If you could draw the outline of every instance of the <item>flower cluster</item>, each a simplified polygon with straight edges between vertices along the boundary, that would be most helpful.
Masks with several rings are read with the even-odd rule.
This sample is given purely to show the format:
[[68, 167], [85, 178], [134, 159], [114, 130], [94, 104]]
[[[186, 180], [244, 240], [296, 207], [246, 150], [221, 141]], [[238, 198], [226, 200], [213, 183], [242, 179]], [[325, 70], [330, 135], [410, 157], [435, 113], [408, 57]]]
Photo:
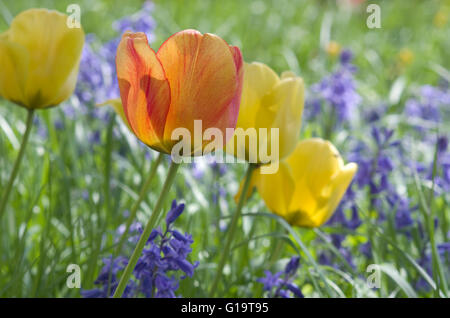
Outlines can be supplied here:
[[340, 61], [339, 68], [333, 73], [323, 78], [319, 83], [315, 84], [311, 87], [311, 91], [314, 96], [306, 102], [309, 110], [308, 118], [312, 118], [319, 114], [324, 103], [332, 107], [332, 113], [335, 114], [337, 122], [339, 123], [347, 121], [353, 117], [361, 100], [360, 95], [356, 92], [356, 88], [353, 74], [355, 73], [357, 69], [352, 63], [353, 55], [350, 50], [343, 50], [340, 56]]
[[441, 87], [437, 87], [429, 85], [425, 85], [420, 88], [419, 96], [408, 99], [406, 102], [404, 111], [407, 116], [435, 122], [441, 121], [443, 113], [446, 107], [450, 106], [450, 91], [448, 88], [448, 83], [444, 82]]
[[[173, 228], [173, 223], [180, 216], [184, 209], [184, 204], [178, 204], [174, 199], [172, 206], [165, 219], [166, 227], [165, 232], [159, 228], [153, 230], [148, 240], [145, 248], [135, 267], [133, 272], [135, 279], [129, 282], [124, 292], [123, 297], [134, 297], [143, 296], [148, 298], [152, 297], [161, 298], [172, 298], [176, 297], [175, 293], [179, 285], [179, 280], [193, 276], [195, 268], [199, 265], [198, 261], [193, 264], [187, 260], [188, 256], [192, 250], [191, 246], [193, 242], [192, 236], [187, 233], [183, 234]], [[100, 287], [90, 290], [85, 290], [81, 292], [82, 296], [87, 297], [105, 297], [112, 296], [118, 285], [118, 278], [117, 274], [124, 269], [128, 262], [126, 258], [120, 256], [112, 259], [112, 256], [103, 260], [104, 265], [97, 279], [94, 283]], [[142, 228], [138, 223], [132, 227], [140, 234], [142, 232]], [[133, 235], [132, 240], [137, 241], [140, 235]]]
[[274, 274], [267, 270], [265, 272], [265, 277], [256, 280], [264, 285], [264, 291], [266, 291], [269, 298], [280, 298], [278, 297], [287, 298], [294, 297], [298, 298], [302, 298], [304, 297], [300, 289], [293, 282], [300, 264], [300, 260], [298, 256], [293, 256], [290, 260], [285, 267], [283, 271], [278, 272]]

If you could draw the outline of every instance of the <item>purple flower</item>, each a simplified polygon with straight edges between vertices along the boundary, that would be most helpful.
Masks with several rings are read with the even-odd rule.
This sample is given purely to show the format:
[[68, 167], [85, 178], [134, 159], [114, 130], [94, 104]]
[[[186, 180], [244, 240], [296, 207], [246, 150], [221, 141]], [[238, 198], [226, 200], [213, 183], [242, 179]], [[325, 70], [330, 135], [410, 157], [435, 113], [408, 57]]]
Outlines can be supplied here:
[[268, 291], [269, 292], [273, 290], [271, 289], [278, 287], [282, 281], [279, 277], [283, 274], [280, 272], [273, 274], [268, 270], [264, 270], [265, 276], [266, 277], [258, 278], [257, 281], [263, 284], [263, 287], [264, 291]]
[[[134, 277], [127, 286], [123, 297], [135, 297], [141, 295], [145, 297], [176, 297], [175, 293], [178, 288], [180, 279], [193, 276], [195, 270], [199, 264], [198, 262], [192, 263], [187, 259], [192, 250], [191, 246], [193, 242], [192, 236], [187, 233], [183, 234], [172, 228], [174, 222], [181, 214], [184, 208], [184, 204], [179, 204], [174, 200], [171, 208], [166, 219], [166, 229], [164, 232], [159, 228], [152, 231], [147, 241], [147, 243], [133, 271]], [[94, 283], [102, 288], [90, 290], [85, 290], [81, 293], [83, 297], [106, 297], [113, 294], [117, 284], [117, 273], [125, 267], [127, 263], [127, 259], [123, 257], [118, 257], [113, 260], [110, 258], [103, 259], [104, 266], [101, 271], [97, 279]], [[138, 232], [139, 236], [142, 232], [142, 228], [139, 224], [135, 224], [130, 232]]]
[[320, 106], [324, 102], [332, 108], [336, 116], [339, 123], [353, 119], [361, 98], [356, 91], [353, 74], [356, 70], [354, 66], [351, 64], [352, 54], [350, 50], [344, 50], [341, 56], [341, 61], [340, 68], [333, 73], [323, 78], [321, 82], [315, 84], [310, 88], [313, 96], [306, 103], [314, 110], [306, 115], [311, 118], [318, 113]]
[[184, 209], [184, 204], [177, 205], [177, 204], [176, 200], [173, 200], [171, 210], [168, 212], [165, 221], [166, 219], [166, 224], [169, 226], [171, 224], [180, 216]]
[[351, 63], [352, 59], [353, 59], [353, 55], [352, 51], [348, 49], [345, 49], [341, 52], [340, 57], [340, 63], [344, 65]]
[[[436, 122], [440, 122], [442, 117], [442, 113], [450, 104], [450, 90], [446, 87], [434, 87], [430, 85], [425, 85], [420, 88], [420, 93], [416, 96], [407, 100], [404, 111], [408, 116]], [[423, 128], [419, 126], [418, 128]]]
[[269, 297], [275, 297], [290, 298], [291, 294], [295, 297], [304, 297], [301, 291], [292, 281], [294, 278], [299, 267], [300, 263], [299, 264], [300, 258], [294, 255], [286, 265], [284, 270], [273, 274], [268, 270], [264, 271], [266, 277], [258, 278], [257, 281], [263, 284], [263, 288], [267, 293]]
[[372, 257], [372, 247], [370, 242], [366, 242], [366, 243], [361, 244], [359, 249], [362, 254], [369, 259], [373, 258]]
[[409, 203], [408, 199], [400, 198], [398, 203], [397, 204], [397, 210], [395, 216], [395, 224], [397, 229], [401, 229], [405, 227], [408, 227], [414, 224], [414, 222], [411, 216], [411, 211], [409, 207]]

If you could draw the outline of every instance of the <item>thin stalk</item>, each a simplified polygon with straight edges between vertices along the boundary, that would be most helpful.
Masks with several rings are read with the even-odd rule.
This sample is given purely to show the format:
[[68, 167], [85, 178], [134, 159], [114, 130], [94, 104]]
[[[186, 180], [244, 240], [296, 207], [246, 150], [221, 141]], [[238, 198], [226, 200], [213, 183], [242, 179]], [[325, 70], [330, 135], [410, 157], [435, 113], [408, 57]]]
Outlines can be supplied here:
[[137, 199], [134, 203], [130, 211], [129, 216], [127, 220], [125, 229], [119, 241], [116, 254], [120, 254], [121, 250], [126, 239], [130, 228], [134, 219], [135, 219], [136, 215], [141, 203], [144, 199], [145, 196], [148, 192], [148, 190], [155, 175], [158, 167], [162, 161], [164, 154], [160, 152], [156, 160], [153, 164], [147, 178], [142, 186]]
[[34, 112], [33, 108], [28, 110], [26, 125], [26, 129], [23, 137], [18, 156], [14, 164], [13, 169], [11, 173], [8, 181], [4, 189], [5, 189], [0, 202], [0, 221], [3, 215], [11, 191], [16, 177], [18, 173], [21, 162], [23, 158], [33, 123]]
[[432, 186], [429, 192], [429, 196], [428, 203], [429, 206], [428, 225], [432, 255], [432, 259], [433, 277], [436, 283], [435, 296], [439, 298], [439, 290], [438, 285], [440, 285], [440, 288], [447, 297], [448, 292], [448, 288], [444, 271], [443, 272], [442, 266], [437, 248], [437, 244], [435, 239], [434, 214], [434, 204], [435, 182], [435, 178], [437, 173], [438, 151], [438, 146], [437, 142], [436, 142], [432, 173]]
[[237, 226], [239, 218], [240, 218], [243, 205], [246, 199], [250, 184], [251, 176], [254, 170], [257, 166], [253, 164], [249, 164], [247, 170], [241, 195], [239, 199], [237, 207], [232, 219], [230, 228], [229, 228], [227, 237], [223, 251], [219, 262], [214, 280], [210, 292], [209, 297], [214, 297], [220, 280], [221, 280], [223, 269], [226, 261], [229, 257], [230, 250], [231, 246]]
[[159, 197], [156, 204], [153, 212], [141, 236], [125, 270], [122, 275], [120, 281], [116, 290], [113, 296], [115, 298], [120, 298], [125, 290], [126, 286], [130, 279], [132, 273], [152, 231], [161, 213], [163, 206], [164, 202], [175, 179], [179, 164], [172, 162], [166, 179]]

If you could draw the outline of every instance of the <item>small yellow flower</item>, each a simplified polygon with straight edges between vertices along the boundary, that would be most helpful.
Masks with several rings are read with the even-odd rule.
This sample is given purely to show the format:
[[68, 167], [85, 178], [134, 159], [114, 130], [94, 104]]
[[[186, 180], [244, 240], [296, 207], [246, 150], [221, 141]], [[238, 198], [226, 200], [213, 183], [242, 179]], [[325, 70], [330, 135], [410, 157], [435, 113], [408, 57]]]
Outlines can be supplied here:
[[0, 96], [24, 107], [31, 109], [40, 109], [58, 105], [72, 94], [76, 84], [81, 53], [84, 42], [84, 31], [80, 28], [68, 28], [67, 23], [68, 17], [61, 13], [44, 9], [32, 9], [22, 12], [14, 18], [9, 29], [0, 34]]
[[347, 189], [357, 170], [357, 165], [353, 163], [344, 164], [343, 160], [334, 146], [328, 141], [317, 138], [311, 138], [299, 142], [290, 156], [281, 162], [277, 174], [261, 174], [258, 167], [254, 172], [251, 181], [251, 188], [255, 187], [270, 210], [284, 218], [292, 225], [303, 227], [318, 227], [325, 223], [333, 214]]
[[327, 54], [334, 58], [334, 57], [338, 56], [341, 50], [341, 48], [340, 44], [334, 41], [330, 41], [326, 48], [326, 50]]
[[[261, 163], [259, 155], [259, 144], [266, 144], [270, 154], [271, 146], [273, 142], [277, 143], [279, 154], [277, 161], [289, 155], [294, 149], [297, 142], [301, 126], [301, 121], [304, 103], [304, 84], [302, 78], [295, 76], [294, 72], [288, 71], [284, 72], [280, 77], [270, 68], [266, 65], [258, 62], [254, 62], [250, 64], [245, 63], [244, 68], [244, 80], [241, 103], [236, 128], [244, 130], [251, 129], [256, 129], [258, 142], [256, 147], [250, 147], [249, 142], [244, 139], [236, 137], [236, 133], [229, 142], [234, 142], [235, 147], [226, 150], [240, 159], [249, 160], [249, 158], [256, 158], [257, 163]], [[272, 141], [270, 132], [271, 128], [278, 128], [279, 135], [279, 139]], [[267, 128], [267, 137], [260, 134], [260, 128]], [[239, 149], [244, 149], [241, 156]]]
[[411, 64], [413, 62], [414, 58], [414, 53], [410, 50], [406, 48], [403, 48], [398, 54], [398, 58], [402, 66], [406, 66]]
[[440, 9], [435, 15], [433, 19], [433, 23], [435, 27], [442, 28], [447, 24], [448, 20], [448, 14], [447, 10], [443, 9]]

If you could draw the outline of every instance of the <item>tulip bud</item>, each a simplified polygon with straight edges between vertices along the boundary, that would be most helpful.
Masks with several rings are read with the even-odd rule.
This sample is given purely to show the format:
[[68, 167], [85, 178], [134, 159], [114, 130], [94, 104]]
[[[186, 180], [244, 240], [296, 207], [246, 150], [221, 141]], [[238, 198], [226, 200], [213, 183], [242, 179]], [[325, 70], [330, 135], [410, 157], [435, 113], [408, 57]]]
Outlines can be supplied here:
[[80, 28], [68, 28], [67, 23], [68, 17], [61, 13], [45, 9], [31, 9], [21, 13], [14, 18], [8, 30], [0, 34], [0, 85], [0, 96], [29, 109], [40, 109], [55, 106], [65, 100], [73, 93], [76, 83], [81, 53], [84, 42], [84, 31]]
[[[234, 155], [238, 158], [246, 160], [252, 163], [266, 163], [279, 161], [290, 154], [293, 150], [298, 140], [304, 103], [304, 86], [302, 78], [289, 71], [283, 73], [281, 78], [269, 67], [261, 63], [254, 62], [250, 64], [244, 63], [244, 82], [240, 110], [235, 134], [227, 146], [226, 151]], [[256, 140], [252, 140], [251, 130], [255, 130]], [[247, 132], [249, 137], [244, 137]], [[271, 130], [276, 130], [274, 134]]]
[[333, 214], [347, 189], [357, 170], [357, 165], [353, 163], [344, 164], [342, 159], [337, 150], [330, 142], [317, 138], [311, 138], [299, 142], [297, 146], [290, 156], [280, 163], [280, 168], [276, 174], [261, 174], [258, 168], [252, 177], [252, 184], [256, 188], [270, 210], [286, 219], [290, 224], [305, 227], [317, 227], [325, 223]]
[[[197, 154], [207, 143], [200, 141], [200, 149], [195, 148], [196, 142], [193, 138], [202, 137], [207, 128], [217, 128], [223, 136], [222, 145], [226, 143], [226, 128], [235, 128], [239, 110], [242, 82], [242, 57], [239, 49], [229, 45], [218, 36], [211, 34], [202, 34], [194, 30], [184, 30], [173, 35], [167, 39], [156, 53], [150, 47], [145, 34], [125, 32], [118, 47], [116, 59], [118, 79], [124, 114], [134, 134], [143, 142], [157, 151], [169, 153], [178, 141], [172, 137], [176, 129], [183, 128], [190, 134], [190, 146], [187, 155]], [[201, 132], [194, 131], [194, 121], [201, 121]]]

